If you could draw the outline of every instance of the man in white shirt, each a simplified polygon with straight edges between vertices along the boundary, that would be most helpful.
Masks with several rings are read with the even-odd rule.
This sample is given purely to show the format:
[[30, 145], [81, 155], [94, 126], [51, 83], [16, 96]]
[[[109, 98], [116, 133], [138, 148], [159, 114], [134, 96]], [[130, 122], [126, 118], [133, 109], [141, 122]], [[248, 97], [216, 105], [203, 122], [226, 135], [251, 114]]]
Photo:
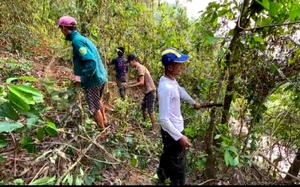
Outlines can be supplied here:
[[174, 48], [168, 48], [162, 52], [162, 63], [165, 69], [165, 74], [160, 78], [158, 86], [159, 121], [161, 128], [162, 140], [164, 145], [162, 155], [161, 153], [159, 166], [156, 173], [161, 182], [170, 177], [171, 185], [185, 185], [186, 153], [186, 149], [191, 145], [188, 139], [184, 134], [184, 123], [180, 107], [181, 98], [186, 101], [196, 109], [201, 108], [201, 105], [191, 98], [184, 88], [177, 83], [176, 78], [183, 70], [184, 63], [188, 60], [189, 56], [181, 53], [181, 52]]

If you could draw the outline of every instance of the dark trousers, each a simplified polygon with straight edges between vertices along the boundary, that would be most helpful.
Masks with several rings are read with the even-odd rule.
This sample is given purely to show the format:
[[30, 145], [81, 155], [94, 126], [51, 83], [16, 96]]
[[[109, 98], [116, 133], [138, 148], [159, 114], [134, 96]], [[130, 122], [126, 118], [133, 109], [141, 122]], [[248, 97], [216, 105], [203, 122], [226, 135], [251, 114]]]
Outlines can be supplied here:
[[[186, 151], [179, 143], [179, 141], [175, 141], [167, 132], [161, 129], [161, 132], [163, 144], [163, 151], [160, 157], [160, 160], [159, 167], [157, 170], [157, 174], [160, 180], [163, 181], [169, 177], [171, 182], [170, 185], [185, 185], [186, 165]], [[184, 134], [184, 132], [181, 133]]]
[[118, 78], [117, 79], [117, 85], [119, 92], [120, 96], [124, 101], [126, 93], [125, 92], [125, 88], [122, 84], [122, 83], [127, 82], [127, 78], [125, 75], [124, 77]]
[[118, 86], [120, 97], [123, 99], [125, 99], [125, 87], [121, 85]]

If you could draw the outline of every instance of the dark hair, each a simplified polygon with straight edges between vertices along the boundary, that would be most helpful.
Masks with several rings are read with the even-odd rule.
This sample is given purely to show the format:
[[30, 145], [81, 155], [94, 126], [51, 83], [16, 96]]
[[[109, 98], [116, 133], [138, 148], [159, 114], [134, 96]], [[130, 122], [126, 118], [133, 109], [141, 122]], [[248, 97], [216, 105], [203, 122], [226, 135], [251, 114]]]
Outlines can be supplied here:
[[130, 54], [130, 56], [129, 54], [127, 58], [128, 62], [135, 60], [139, 60], [138, 59], [134, 54]]
[[[73, 31], [73, 30], [77, 30], [76, 24], [72, 26], [65, 26], [68, 30]], [[64, 26], [60, 25], [59, 24], [59, 28], [62, 28]]]
[[117, 50], [118, 48], [118, 52], [124, 53], [124, 47], [118, 47]]
[[71, 31], [76, 30], [77, 30], [77, 27], [75, 26], [71, 26], [66, 28]]
[[124, 47], [119, 47], [118, 46], [117, 51], [118, 56], [123, 56], [124, 54]]

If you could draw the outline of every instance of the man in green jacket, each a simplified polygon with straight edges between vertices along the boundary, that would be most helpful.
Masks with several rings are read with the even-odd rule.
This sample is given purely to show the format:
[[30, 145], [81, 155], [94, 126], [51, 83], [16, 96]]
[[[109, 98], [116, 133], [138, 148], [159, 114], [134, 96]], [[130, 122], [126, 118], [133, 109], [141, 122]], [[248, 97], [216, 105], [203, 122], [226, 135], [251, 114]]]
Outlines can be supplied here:
[[83, 36], [77, 31], [76, 26], [77, 25], [76, 21], [73, 17], [67, 16], [63, 16], [58, 20], [58, 25], [67, 40], [72, 42], [73, 52], [73, 67], [74, 75], [71, 80], [74, 83], [80, 82], [83, 89], [84, 89], [91, 114], [93, 115], [94, 119], [99, 126], [104, 129], [107, 122], [104, 106], [102, 102], [102, 97], [105, 84], [108, 80], [107, 75], [107, 71], [105, 69], [98, 51], [95, 45], [87, 38]]

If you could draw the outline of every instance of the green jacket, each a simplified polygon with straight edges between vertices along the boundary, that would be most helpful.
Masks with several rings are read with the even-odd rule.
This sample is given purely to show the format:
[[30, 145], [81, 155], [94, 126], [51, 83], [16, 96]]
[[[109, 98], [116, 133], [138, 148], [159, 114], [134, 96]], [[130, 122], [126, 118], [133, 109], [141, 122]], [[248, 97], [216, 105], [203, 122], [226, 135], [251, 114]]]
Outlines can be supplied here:
[[100, 56], [97, 49], [93, 43], [87, 38], [79, 34], [76, 30], [71, 32], [71, 33], [67, 35], [66, 40], [68, 40], [72, 41], [73, 51], [73, 61], [74, 65], [73, 70], [74, 70], [74, 74], [81, 77], [81, 86], [84, 90], [85, 89], [95, 86], [104, 84], [108, 80], [107, 76], [107, 72], [103, 64]]

